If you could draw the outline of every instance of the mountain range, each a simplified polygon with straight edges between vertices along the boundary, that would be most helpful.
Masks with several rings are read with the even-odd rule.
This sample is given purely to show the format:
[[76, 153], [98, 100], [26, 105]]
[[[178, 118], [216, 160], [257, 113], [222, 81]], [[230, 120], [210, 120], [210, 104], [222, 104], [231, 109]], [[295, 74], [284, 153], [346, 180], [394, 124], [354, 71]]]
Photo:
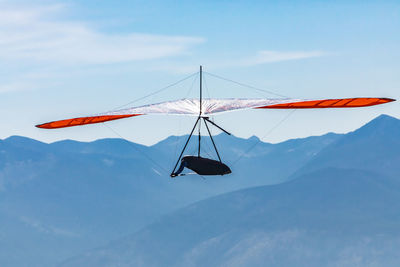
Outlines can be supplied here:
[[[59, 263], [63, 266], [263, 266], [267, 263], [272, 266], [363, 266], [383, 263], [388, 266], [397, 264], [396, 252], [399, 247], [399, 177], [400, 159], [399, 152], [400, 120], [383, 115], [355, 131], [344, 135], [332, 133], [321, 136], [290, 140], [277, 144], [262, 143], [255, 137], [247, 139], [218, 135], [215, 139], [224, 161], [232, 165], [233, 175], [202, 179], [197, 176], [186, 176], [170, 180], [168, 173], [176, 158], [171, 151], [179, 151], [186, 137], [170, 137], [153, 146], [147, 147], [119, 139], [105, 139], [92, 142], [80, 142], [68, 140], [47, 144], [27, 138], [14, 136], [0, 141], [0, 218], [0, 266], [53, 266]], [[205, 154], [212, 150], [203, 149]], [[194, 150], [195, 143], [188, 150]]]

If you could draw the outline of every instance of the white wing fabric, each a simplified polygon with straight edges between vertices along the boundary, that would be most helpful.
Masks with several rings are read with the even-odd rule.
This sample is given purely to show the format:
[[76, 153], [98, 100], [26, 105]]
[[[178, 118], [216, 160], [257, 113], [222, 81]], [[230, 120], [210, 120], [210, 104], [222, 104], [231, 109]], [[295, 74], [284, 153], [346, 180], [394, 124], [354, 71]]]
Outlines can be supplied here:
[[[294, 109], [317, 108], [345, 108], [370, 106], [382, 104], [394, 101], [394, 99], [386, 98], [348, 98], [344, 99], [333, 99], [313, 100], [291, 99], [202, 99], [202, 115], [211, 115], [231, 111], [257, 108], [262, 109]], [[181, 115], [198, 116], [200, 112], [200, 103], [199, 99], [181, 99], [174, 101], [170, 101], [118, 110], [87, 117], [81, 117], [63, 120], [55, 121], [38, 125], [36, 127], [49, 129], [60, 128], [82, 125], [97, 123], [124, 118], [148, 114], [160, 114]]]
[[[181, 100], [171, 101], [130, 108], [104, 113], [101, 115], [116, 115], [139, 114], [159, 114], [182, 115], [188, 115], [199, 116], [200, 104], [199, 99], [179, 99]], [[205, 115], [213, 115], [212, 114], [241, 109], [248, 109], [270, 105], [286, 103], [301, 100], [285, 99], [202, 99], [202, 114]]]

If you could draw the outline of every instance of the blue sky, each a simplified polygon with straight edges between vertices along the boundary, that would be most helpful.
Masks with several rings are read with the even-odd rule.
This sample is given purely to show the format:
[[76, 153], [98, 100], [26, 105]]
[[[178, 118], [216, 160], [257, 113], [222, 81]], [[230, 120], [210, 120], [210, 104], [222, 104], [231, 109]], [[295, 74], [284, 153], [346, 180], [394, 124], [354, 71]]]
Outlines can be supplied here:
[[[35, 124], [53, 120], [99, 113], [129, 102], [196, 72], [200, 64], [208, 71], [231, 79], [295, 98], [314, 98], [376, 96], [400, 99], [400, 1], [177, 1], [16, 1], [0, 0], [0, 93], [1, 97], [0, 138], [16, 135], [27, 136], [48, 142], [63, 139], [90, 140], [107, 137], [116, 137], [114, 133], [102, 125], [96, 125], [49, 131], [33, 128]], [[283, 125], [266, 135], [289, 111], [248, 111], [217, 116], [215, 120], [236, 135], [241, 137], [260, 136], [266, 141], [277, 142], [291, 138], [319, 135], [328, 132], [349, 132], [382, 113], [400, 117], [399, 103], [395, 103], [369, 108], [341, 110], [299, 110], [292, 114]], [[145, 116], [108, 123], [112, 128], [131, 141], [147, 144], [151, 144], [172, 134], [179, 135], [188, 133], [194, 118]], [[205, 76], [208, 94], [212, 97], [261, 97], [252, 90]], [[196, 86], [190, 92], [194, 80], [188, 80], [164, 93], [134, 104], [143, 104], [170, 99], [196, 95]]]

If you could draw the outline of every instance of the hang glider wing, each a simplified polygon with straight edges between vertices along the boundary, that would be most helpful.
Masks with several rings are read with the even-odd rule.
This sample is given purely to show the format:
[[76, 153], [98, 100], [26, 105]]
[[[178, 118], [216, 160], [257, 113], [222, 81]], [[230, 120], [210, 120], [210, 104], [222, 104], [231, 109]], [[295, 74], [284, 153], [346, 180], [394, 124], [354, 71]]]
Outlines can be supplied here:
[[330, 99], [314, 100], [292, 99], [205, 99], [203, 106], [204, 114], [211, 114], [229, 111], [247, 109], [293, 109], [316, 108], [346, 108], [363, 107], [377, 105], [395, 101], [394, 99], [386, 98], [347, 98], [343, 99]]
[[320, 108], [350, 108], [372, 106], [382, 104], [390, 102], [395, 101], [394, 99], [386, 98], [347, 98], [345, 99], [335, 99], [313, 100], [306, 100], [292, 101], [285, 103], [276, 104], [263, 106], [257, 108], [280, 109], [297, 109]]
[[[211, 115], [231, 111], [249, 109], [293, 109], [316, 108], [340, 108], [361, 107], [377, 105], [395, 101], [394, 99], [386, 98], [348, 98], [344, 99], [307, 100], [295, 99], [202, 99], [202, 115]], [[174, 101], [170, 101], [154, 104], [118, 110], [87, 117], [81, 117], [63, 120], [55, 121], [35, 126], [39, 128], [51, 129], [69, 127], [103, 122], [125, 118], [148, 114], [161, 114], [180, 115], [199, 116], [200, 101], [197, 99], [181, 99]]]
[[81, 117], [75, 118], [56, 121], [46, 123], [42, 124], [36, 125], [36, 127], [46, 129], [54, 129], [61, 128], [91, 124], [104, 122], [114, 120], [130, 117], [137, 116], [143, 114], [131, 114], [129, 115], [102, 115], [85, 117]]

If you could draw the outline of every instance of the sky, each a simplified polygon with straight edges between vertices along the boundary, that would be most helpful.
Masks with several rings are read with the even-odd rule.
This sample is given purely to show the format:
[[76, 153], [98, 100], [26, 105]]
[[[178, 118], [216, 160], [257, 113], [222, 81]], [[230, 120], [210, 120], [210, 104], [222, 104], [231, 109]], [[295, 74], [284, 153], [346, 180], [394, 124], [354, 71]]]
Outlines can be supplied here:
[[[33, 125], [55, 120], [102, 113], [131, 102], [133, 106], [181, 98], [198, 96], [198, 77], [194, 76], [159, 94], [134, 102], [138, 99], [195, 73], [201, 64], [205, 71], [225, 78], [290, 97], [303, 99], [361, 97], [383, 97], [400, 99], [400, 1], [139, 1], [94, 1], [90, 0], [60, 1], [38, 1], [0, 0], [0, 138], [16, 135], [26, 136], [46, 142], [68, 139], [87, 141], [110, 137], [122, 137], [134, 142], [151, 145], [171, 135], [188, 134], [196, 118], [177, 116], [141, 116], [102, 124], [53, 130], [36, 129]], [[400, 118], [400, 107], [398, 101], [384, 105], [357, 109], [298, 110], [255, 110], [222, 114], [213, 119], [236, 136], [248, 138], [254, 135], [267, 142], [276, 142], [332, 132], [345, 133], [356, 129], [380, 114], [386, 114]], [[277, 97], [274, 95], [262, 94], [251, 88], [242, 86], [204, 74], [205, 97]]]

